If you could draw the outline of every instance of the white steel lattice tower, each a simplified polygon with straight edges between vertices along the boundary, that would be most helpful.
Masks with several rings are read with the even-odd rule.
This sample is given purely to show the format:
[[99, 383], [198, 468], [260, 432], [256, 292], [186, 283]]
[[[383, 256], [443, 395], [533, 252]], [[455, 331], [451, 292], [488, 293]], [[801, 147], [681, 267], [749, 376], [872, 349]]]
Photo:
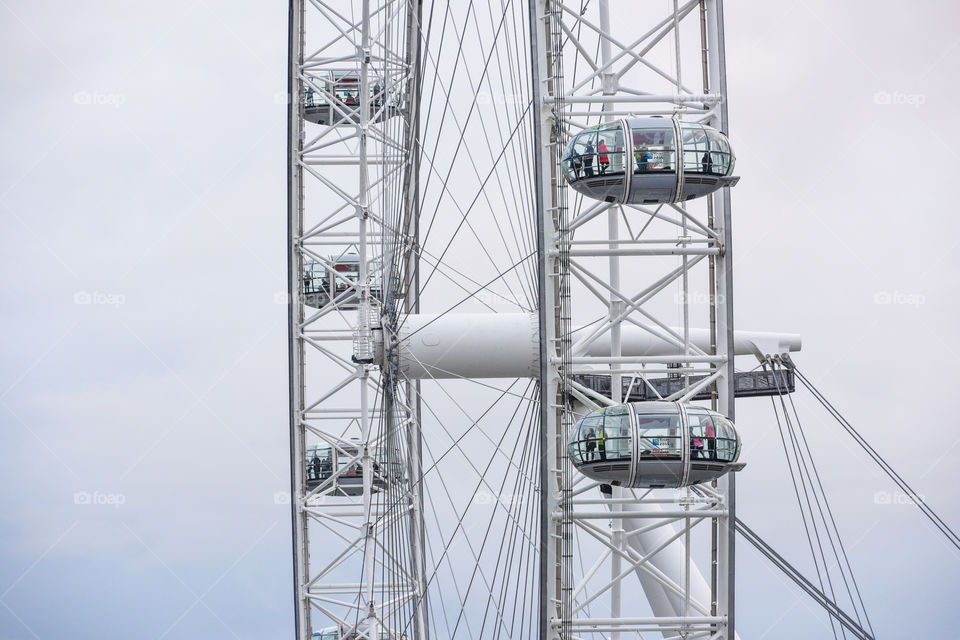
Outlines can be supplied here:
[[[592, 485], [573, 475], [565, 449], [573, 422], [584, 410], [625, 401], [634, 385], [646, 385], [648, 374], [679, 376], [684, 383], [664, 399], [688, 401], [712, 386], [714, 407], [732, 419], [734, 413], [730, 201], [728, 187], [695, 202], [639, 203], [569, 200], [562, 164], [568, 139], [585, 128], [620, 118], [655, 117], [706, 124], [727, 133], [722, 0], [672, 2], [672, 10], [657, 11], [653, 4], [535, 0], [531, 5], [538, 201], [540, 229], [541, 407], [544, 493], [541, 508], [541, 638], [570, 638], [603, 633], [615, 639], [653, 630], [667, 637], [733, 638], [735, 474], [728, 474], [710, 486], [672, 493], [610, 489], [600, 501], [582, 498]], [[624, 327], [639, 328], [675, 346], [672, 354], [624, 353]], [[713, 523], [709, 557], [713, 571], [707, 586], [694, 565], [691, 531], [700, 522]], [[692, 291], [704, 292], [709, 314], [709, 344], [697, 344], [690, 336]], [[609, 574], [597, 587], [610, 594], [607, 615], [587, 615], [585, 585], [607, 564]], [[608, 310], [601, 322], [582, 332], [574, 331], [581, 302], [578, 293], [601, 301]], [[574, 569], [585, 553], [577, 534], [598, 539], [602, 548], [587, 576], [574, 581]], [[639, 577], [650, 612], [640, 616], [624, 602], [624, 581]], [[600, 367], [608, 369], [610, 397], [603, 397], [577, 380], [576, 374], [597, 374]], [[654, 295], [671, 285], [680, 287], [675, 305], [655, 305]], [[606, 504], [608, 511], [590, 511], [590, 505]], [[594, 524], [609, 518], [609, 530]], [[621, 161], [632, 166], [633, 155]], [[683, 77], [684, 67], [696, 72]]]
[[[313, 636], [313, 614], [319, 612], [335, 637], [398, 637], [402, 634], [426, 639], [420, 498], [417, 400], [390, 369], [373, 363], [398, 309], [416, 308], [416, 289], [384, 281], [385, 263], [408, 260], [415, 240], [416, 191], [406, 187], [415, 180], [414, 148], [418, 106], [419, 2], [365, 1], [352, 3], [292, 0], [290, 4], [288, 193], [290, 382], [293, 537], [298, 639]], [[311, 535], [323, 531], [323, 549], [311, 548]], [[400, 290], [414, 292], [401, 300], [392, 294]], [[387, 196], [403, 192], [402, 200]]]

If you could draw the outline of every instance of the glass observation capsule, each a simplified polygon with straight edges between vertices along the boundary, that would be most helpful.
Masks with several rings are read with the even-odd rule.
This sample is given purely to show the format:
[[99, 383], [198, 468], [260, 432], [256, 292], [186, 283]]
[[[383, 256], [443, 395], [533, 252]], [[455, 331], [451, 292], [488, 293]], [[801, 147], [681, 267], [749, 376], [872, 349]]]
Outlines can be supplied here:
[[[344, 496], [358, 496], [363, 494], [363, 470], [359, 447], [348, 445], [335, 448], [329, 443], [308, 446], [306, 456], [307, 466], [306, 487], [311, 490], [322, 485], [323, 493]], [[393, 456], [388, 455], [389, 451], [381, 446], [374, 451], [373, 476], [372, 484], [375, 492], [386, 487], [389, 482], [400, 480], [402, 473], [399, 451], [395, 451]]]
[[[357, 254], [346, 254], [338, 256], [332, 256], [323, 262], [314, 260], [305, 262], [303, 268], [303, 303], [311, 307], [322, 308], [334, 302], [340, 309], [356, 309], [359, 301], [357, 286], [360, 276], [360, 260]], [[372, 278], [370, 293], [373, 298], [379, 300], [381, 296], [380, 276], [381, 270], [379, 261], [371, 261], [370, 266]]]
[[734, 186], [740, 178], [732, 175], [736, 158], [725, 134], [706, 125], [658, 117], [615, 120], [583, 131], [571, 139], [561, 164], [565, 178], [572, 188], [587, 197], [597, 200], [630, 204], [658, 204], [684, 201], [711, 193], [725, 186]]
[[673, 402], [658, 401], [622, 404], [594, 411], [581, 420], [574, 429], [568, 447], [568, 454], [575, 467], [588, 478], [611, 485], [642, 488], [682, 487], [713, 480], [732, 470], [740, 470], [744, 465], [738, 462], [741, 446], [740, 439], [732, 422], [721, 414], [700, 407]]
[[[359, 107], [361, 96], [361, 74], [354, 70], [319, 71], [310, 76], [310, 82], [303, 85], [304, 119], [315, 124], [335, 126], [357, 126], [359, 122]], [[371, 110], [369, 117], [372, 121], [377, 122], [398, 114], [400, 105], [399, 94], [387, 88], [385, 83], [380, 77], [370, 76], [368, 80], [370, 88]]]

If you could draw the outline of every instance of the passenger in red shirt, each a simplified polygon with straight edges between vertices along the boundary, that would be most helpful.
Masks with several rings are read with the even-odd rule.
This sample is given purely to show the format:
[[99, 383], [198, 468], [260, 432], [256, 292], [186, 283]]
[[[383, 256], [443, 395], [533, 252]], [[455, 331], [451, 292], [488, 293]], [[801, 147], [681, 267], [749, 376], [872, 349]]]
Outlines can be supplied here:
[[610, 162], [608, 152], [609, 154], [609, 149], [603, 140], [601, 140], [598, 147], [598, 152], [599, 156], [598, 158], [601, 174], [605, 174]]

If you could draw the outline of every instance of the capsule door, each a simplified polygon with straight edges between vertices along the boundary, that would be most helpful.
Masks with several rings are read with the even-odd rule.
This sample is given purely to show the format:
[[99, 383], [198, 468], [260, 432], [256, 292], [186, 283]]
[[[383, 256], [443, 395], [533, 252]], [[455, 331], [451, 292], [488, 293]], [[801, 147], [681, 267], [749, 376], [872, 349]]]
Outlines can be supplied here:
[[634, 470], [631, 486], [652, 488], [679, 487], [683, 479], [685, 466], [688, 458], [685, 454], [687, 440], [684, 436], [682, 414], [677, 404], [659, 407], [653, 411], [639, 411], [636, 403], [632, 405], [633, 435], [633, 463]]
[[638, 204], [654, 204], [674, 201], [677, 191], [677, 178], [676, 163], [677, 147], [674, 123], [670, 120], [664, 119], [662, 125], [652, 126], [647, 122], [626, 123], [630, 128], [630, 152], [632, 160], [627, 202]]

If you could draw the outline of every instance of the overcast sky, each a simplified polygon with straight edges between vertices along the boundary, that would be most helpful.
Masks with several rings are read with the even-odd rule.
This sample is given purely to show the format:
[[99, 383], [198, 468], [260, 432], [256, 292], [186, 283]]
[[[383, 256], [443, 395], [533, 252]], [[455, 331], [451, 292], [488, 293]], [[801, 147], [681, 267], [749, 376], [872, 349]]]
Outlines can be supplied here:
[[[0, 126], [0, 204], [3, 274], [0, 290], [0, 411], [3, 439], [0, 455], [0, 635], [4, 638], [285, 638], [293, 634], [289, 508], [273, 498], [288, 487], [285, 307], [274, 296], [285, 289], [285, 121], [286, 5], [205, 0], [158, 3], [94, 2], [54, 5], [4, 0], [0, 4], [3, 116]], [[960, 355], [958, 284], [960, 229], [953, 197], [960, 163], [960, 132], [955, 124], [960, 48], [957, 8], [951, 2], [726, 2], [730, 129], [742, 181], [734, 192], [735, 309], [739, 328], [802, 333], [800, 365], [954, 529], [960, 527], [960, 504], [955, 495], [960, 438], [953, 415], [954, 363]], [[953, 637], [960, 556], [939, 538], [811, 403], [798, 393], [798, 402], [879, 637]], [[754, 430], [738, 500], [743, 520], [804, 567], [804, 542], [776, 436]], [[823, 616], [741, 545], [739, 627], [743, 639], [824, 637]], [[739, 403], [738, 420], [770, 424], [769, 404], [759, 400]], [[878, 504], [877, 492], [890, 492], [893, 504]]]

